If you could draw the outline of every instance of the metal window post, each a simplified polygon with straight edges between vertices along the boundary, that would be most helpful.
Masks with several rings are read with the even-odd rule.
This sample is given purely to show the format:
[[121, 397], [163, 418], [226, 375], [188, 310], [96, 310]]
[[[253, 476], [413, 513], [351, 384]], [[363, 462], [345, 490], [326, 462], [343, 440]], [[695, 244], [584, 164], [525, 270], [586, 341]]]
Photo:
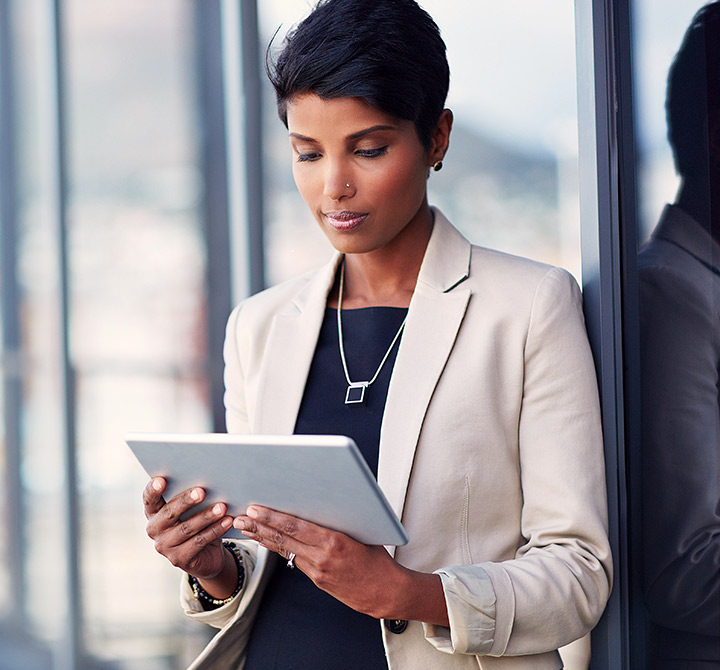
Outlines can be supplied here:
[[259, 55], [260, 47], [257, 0], [222, 0], [221, 7], [225, 125], [227, 140], [228, 181], [231, 251], [233, 279], [233, 304], [264, 287], [264, 258], [263, 237], [264, 219], [262, 174], [263, 170]]
[[214, 431], [225, 430], [222, 373], [223, 369], [222, 350], [226, 320], [234, 303], [264, 288], [264, 210], [260, 67], [257, 5], [255, 0], [195, 0], [196, 67], [201, 121], [204, 130], [201, 151], [205, 189], [202, 207], [207, 255], [208, 329], [208, 371]]
[[225, 432], [225, 421], [223, 401], [223, 360], [222, 353], [226, 321], [232, 305], [231, 288], [231, 265], [229, 217], [229, 193], [225, 113], [223, 95], [223, 56], [221, 42], [221, 21], [220, 0], [194, 0], [196, 89], [198, 100], [199, 121], [203, 130], [200, 151], [204, 189], [201, 210], [206, 251], [207, 331], [207, 365], [213, 431]]
[[605, 614], [592, 636], [592, 670], [620, 670], [630, 668], [630, 588], [629, 537], [626, 457], [627, 447], [626, 418], [626, 334], [623, 328], [623, 310], [627, 308], [626, 280], [629, 262], [633, 254], [635, 219], [630, 23], [629, 0], [575, 0], [578, 95], [579, 159], [584, 306], [588, 332], [595, 356], [603, 412], [609, 515], [609, 530], [615, 567], [614, 587]]
[[15, 112], [15, 91], [13, 65], [14, 44], [10, 1], [0, 0], [0, 304], [2, 316], [2, 339], [0, 353], [2, 357], [3, 405], [5, 477], [6, 525], [8, 540], [6, 547], [10, 581], [9, 599], [13, 606], [13, 617], [9, 624], [21, 631], [27, 629], [27, 615], [25, 565], [26, 544], [25, 539], [25, 512], [20, 473], [21, 466], [22, 370], [20, 319], [20, 292], [18, 284], [16, 257], [17, 249], [17, 131]]
[[81, 670], [85, 666], [82, 639], [81, 589], [79, 504], [77, 462], [75, 377], [70, 354], [70, 306], [67, 201], [68, 188], [66, 151], [64, 81], [65, 69], [63, 35], [63, 0], [51, 0], [48, 7], [47, 56], [46, 68], [52, 75], [49, 80], [51, 88], [50, 141], [52, 201], [50, 209], [55, 236], [55, 241], [58, 295], [60, 384], [58, 389], [63, 425], [59, 444], [63, 452], [64, 477], [63, 498], [63, 511], [65, 542], [65, 589], [67, 613], [64, 633], [55, 660], [55, 670]]
[[264, 261], [264, 187], [263, 175], [264, 165], [262, 146], [262, 99], [260, 63], [259, 56], [261, 48], [260, 43], [257, 0], [241, 0], [242, 56], [242, 73], [245, 108], [245, 178], [248, 196], [246, 204], [248, 224], [250, 293], [255, 293], [265, 288]]

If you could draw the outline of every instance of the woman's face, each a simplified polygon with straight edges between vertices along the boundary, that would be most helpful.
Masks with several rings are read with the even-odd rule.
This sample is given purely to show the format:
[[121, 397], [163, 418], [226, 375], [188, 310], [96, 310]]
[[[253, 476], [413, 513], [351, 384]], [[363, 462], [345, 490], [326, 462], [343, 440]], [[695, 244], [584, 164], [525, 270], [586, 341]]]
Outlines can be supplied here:
[[365, 253], [388, 247], [402, 248], [404, 240], [410, 242], [419, 235], [427, 239], [432, 218], [427, 204], [426, 189], [428, 168], [435, 162], [433, 147], [428, 153], [422, 145], [412, 122], [395, 118], [356, 98], [325, 99], [313, 94], [304, 94], [294, 98], [287, 106], [287, 119], [294, 159], [293, 172], [296, 184], [303, 198], [333, 246], [342, 253]]

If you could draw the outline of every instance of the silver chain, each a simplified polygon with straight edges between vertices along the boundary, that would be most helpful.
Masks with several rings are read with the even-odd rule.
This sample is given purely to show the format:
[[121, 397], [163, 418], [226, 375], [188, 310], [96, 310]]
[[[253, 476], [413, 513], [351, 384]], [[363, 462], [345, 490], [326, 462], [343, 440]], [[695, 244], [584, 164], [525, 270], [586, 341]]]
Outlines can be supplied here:
[[[355, 383], [351, 381], [348, 369], [344, 350], [342, 328], [342, 321], [341, 316], [344, 281], [345, 265], [345, 259], [343, 258], [341, 269], [338, 297], [337, 322], [340, 354], [344, 372], [349, 387]], [[405, 326], [407, 319], [407, 313], [404, 319], [383, 358], [377, 370], [372, 378], [367, 382], [367, 386], [373, 384], [377, 379], [394, 346], [399, 338]]]

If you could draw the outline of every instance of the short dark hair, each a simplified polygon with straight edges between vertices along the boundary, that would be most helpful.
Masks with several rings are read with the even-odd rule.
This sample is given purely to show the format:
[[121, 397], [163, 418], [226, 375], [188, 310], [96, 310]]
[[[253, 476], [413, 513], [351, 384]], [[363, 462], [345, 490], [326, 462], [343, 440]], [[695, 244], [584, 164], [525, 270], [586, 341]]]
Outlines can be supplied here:
[[288, 33], [281, 52], [272, 64], [268, 48], [267, 71], [276, 92], [279, 117], [287, 127], [287, 104], [295, 96], [310, 92], [326, 99], [356, 97], [393, 116], [413, 122], [423, 147], [429, 148], [433, 131], [443, 110], [449, 85], [449, 71], [445, 46], [438, 27], [428, 13], [413, 0], [320, 0], [310, 15]]
[[683, 176], [707, 170], [709, 133], [720, 129], [720, 2], [714, 1], [702, 7], [696, 14], [687, 30], [669, 71], [666, 104], [668, 138], [673, 150], [676, 168], [679, 174]]

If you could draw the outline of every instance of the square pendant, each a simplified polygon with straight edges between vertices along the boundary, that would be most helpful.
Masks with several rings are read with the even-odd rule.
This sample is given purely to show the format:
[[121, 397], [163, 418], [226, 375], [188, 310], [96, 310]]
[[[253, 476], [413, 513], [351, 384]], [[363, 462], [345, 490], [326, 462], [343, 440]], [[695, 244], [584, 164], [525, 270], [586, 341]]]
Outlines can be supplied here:
[[368, 382], [354, 382], [349, 385], [346, 393], [345, 404], [364, 404], [365, 400], [365, 391], [368, 385]]

